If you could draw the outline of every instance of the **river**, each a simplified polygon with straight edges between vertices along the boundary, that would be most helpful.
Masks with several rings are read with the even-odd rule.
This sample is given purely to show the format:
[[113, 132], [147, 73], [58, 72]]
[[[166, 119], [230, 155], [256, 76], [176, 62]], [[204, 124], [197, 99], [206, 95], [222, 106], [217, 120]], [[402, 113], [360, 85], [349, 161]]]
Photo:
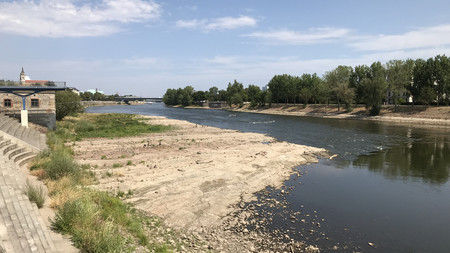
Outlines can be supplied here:
[[[268, 230], [281, 232], [296, 240], [305, 240], [310, 244], [317, 245], [324, 252], [450, 252], [450, 129], [418, 126], [408, 126], [389, 123], [344, 119], [329, 119], [230, 112], [222, 110], [167, 108], [163, 104], [155, 103], [151, 105], [99, 107], [88, 108], [86, 112], [113, 113], [128, 113], [161, 116], [176, 119], [187, 120], [194, 123], [246, 132], [253, 132], [266, 134], [283, 141], [324, 148], [339, 156], [332, 160], [322, 159], [318, 163], [295, 168], [303, 174], [302, 178], [293, 177], [285, 183], [284, 189], [289, 190], [289, 194], [280, 194], [280, 189], [271, 189], [269, 195], [287, 203], [285, 208], [270, 208], [264, 205], [259, 208], [262, 216], [270, 216], [272, 222], [266, 226]], [[299, 223], [289, 219], [293, 213], [300, 216]]]

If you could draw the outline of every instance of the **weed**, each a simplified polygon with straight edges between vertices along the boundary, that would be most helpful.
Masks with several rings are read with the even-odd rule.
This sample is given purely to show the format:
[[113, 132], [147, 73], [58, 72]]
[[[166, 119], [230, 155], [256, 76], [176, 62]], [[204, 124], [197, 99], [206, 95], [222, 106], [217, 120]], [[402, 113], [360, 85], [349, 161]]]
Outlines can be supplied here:
[[107, 159], [106, 155], [102, 155], [101, 158], [102, 160]]
[[125, 196], [125, 192], [124, 192], [120, 190], [119, 189], [116, 195], [116, 197], [121, 198], [123, 198]]
[[127, 155], [123, 154], [119, 157], [121, 158], [125, 158], [126, 156]]
[[126, 164], [128, 166], [134, 165], [133, 164], [131, 160], [130, 160], [128, 160]]
[[129, 189], [126, 195], [129, 197], [130, 197], [135, 193], [130, 189]]
[[43, 167], [47, 176], [52, 180], [56, 180], [62, 177], [70, 175], [74, 175], [80, 172], [79, 166], [77, 164], [73, 159], [72, 156], [61, 149], [57, 149], [49, 156], [50, 160], [45, 163]]
[[112, 167], [114, 168], [118, 168], [124, 166], [122, 164], [118, 163], [114, 163]]
[[27, 183], [25, 187], [25, 192], [27, 195], [30, 201], [36, 203], [36, 204], [38, 208], [42, 208], [46, 198], [46, 194], [44, 190], [43, 186], [34, 186], [29, 183], [29, 181], [27, 181]]
[[112, 177], [113, 173], [109, 171], [108, 171], [104, 174], [108, 177]]
[[89, 170], [91, 167], [91, 165], [89, 164], [82, 164], [81, 167], [81, 169], [85, 170]]

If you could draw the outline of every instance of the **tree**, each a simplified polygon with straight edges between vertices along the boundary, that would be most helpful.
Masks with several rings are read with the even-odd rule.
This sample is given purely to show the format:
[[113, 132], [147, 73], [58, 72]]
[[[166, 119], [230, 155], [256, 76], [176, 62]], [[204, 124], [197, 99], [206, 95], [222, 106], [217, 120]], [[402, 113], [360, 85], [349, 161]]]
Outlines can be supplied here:
[[325, 82], [315, 73], [310, 76], [310, 83], [311, 97], [312, 101], [316, 104], [322, 102], [326, 102], [329, 98], [330, 94], [329, 92], [329, 88]]
[[355, 96], [354, 90], [349, 86], [351, 73], [352, 73], [352, 67], [348, 66], [344, 66], [340, 65], [335, 69], [326, 73], [324, 77], [325, 80], [331, 89], [333, 98], [335, 99], [338, 104], [338, 112], [340, 109], [341, 103], [345, 104], [348, 111], [351, 107], [352, 102], [353, 103]]
[[311, 88], [307, 87], [304, 87], [300, 90], [299, 95], [299, 96], [303, 102], [304, 106], [306, 107], [310, 98], [312, 97], [312, 93]]
[[65, 91], [56, 91], [55, 96], [56, 118], [57, 120], [61, 120], [65, 117], [70, 115], [74, 115], [77, 113], [83, 112], [84, 110], [83, 106], [81, 104], [81, 99], [79, 95], [72, 91], [68, 90], [63, 90]]
[[[241, 104], [240, 101], [241, 100], [242, 100], [242, 104], [246, 97], [246, 93], [245, 95], [243, 84], [238, 82], [235, 79], [233, 83], [234, 84], [229, 83], [226, 91], [227, 97], [226, 101], [228, 102], [229, 106], [230, 106], [233, 104]], [[234, 103], [234, 102], [238, 101], [238, 103]], [[236, 95], [239, 94], [239, 96]]]
[[253, 85], [249, 85], [247, 89], [247, 93], [248, 99], [249, 100], [252, 107], [263, 104], [262, 101], [264, 101], [262, 98], [263, 94], [259, 86]]
[[194, 88], [191, 86], [187, 86], [183, 89], [178, 89], [178, 99], [177, 104], [184, 106], [187, 106], [192, 105], [193, 101]]
[[207, 95], [207, 99], [210, 101], [218, 101], [219, 99], [219, 89], [216, 87], [211, 87], [208, 92]]
[[166, 105], [173, 106], [178, 104], [178, 94], [177, 90], [173, 89], [168, 89], [164, 95], [163, 97], [163, 101]]
[[429, 105], [436, 99], [437, 95], [435, 89], [434, 89], [431, 87], [427, 86], [427, 87], [422, 88], [419, 94], [418, 100], [423, 104], [428, 105]]
[[355, 97], [356, 103], [363, 103], [363, 80], [367, 78], [369, 78], [370, 72], [370, 67], [366, 65], [359, 65], [354, 68], [354, 70], [351, 75], [350, 82], [350, 87], [354, 89], [355, 91]]
[[270, 80], [268, 84], [269, 90], [272, 94], [275, 103], [282, 101], [283, 101], [287, 104], [289, 98], [289, 94], [288, 92], [293, 89], [293, 81], [291, 76], [286, 74], [282, 74], [284, 75], [276, 75]]
[[386, 71], [383, 65], [379, 62], [374, 62], [370, 67], [370, 73], [369, 78], [367, 78], [362, 81], [363, 85], [363, 99], [366, 105], [366, 108], [370, 110], [370, 115], [378, 115], [381, 109], [382, 100], [385, 96], [387, 87], [386, 76]]
[[438, 101], [448, 105], [450, 90], [450, 58], [445, 56], [438, 55], [434, 58], [433, 71], [435, 79], [435, 86], [436, 94], [438, 98]]
[[425, 97], [429, 98], [429, 96], [424, 96], [424, 94], [430, 95], [430, 90], [423, 92], [422, 90], [427, 87], [433, 88], [435, 80], [432, 73], [433, 71], [433, 59], [431, 58], [426, 61], [422, 59], [418, 59], [414, 62], [413, 75], [413, 82], [408, 88], [408, 89], [413, 97], [413, 105], [416, 100], [424, 102], [423, 101]]
[[206, 92], [202, 91], [195, 91], [193, 94], [193, 101], [196, 102], [201, 102], [207, 100], [207, 97]]
[[389, 96], [388, 95], [388, 99], [393, 99], [387, 102], [393, 102], [396, 109], [400, 98], [402, 94], [404, 94], [407, 90], [408, 85], [410, 85], [412, 81], [412, 74], [413, 66], [414, 62], [409, 59], [405, 61], [401, 60], [393, 60], [389, 61], [386, 65], [386, 72]]

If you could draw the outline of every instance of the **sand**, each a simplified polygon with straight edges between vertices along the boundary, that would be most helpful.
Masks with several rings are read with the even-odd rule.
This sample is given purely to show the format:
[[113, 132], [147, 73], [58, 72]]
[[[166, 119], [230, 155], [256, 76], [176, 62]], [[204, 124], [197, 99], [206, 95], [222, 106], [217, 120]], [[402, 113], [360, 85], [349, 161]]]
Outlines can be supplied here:
[[298, 105], [289, 104], [285, 105], [281, 104], [273, 104], [271, 108], [257, 109], [251, 109], [249, 105], [245, 105], [241, 108], [231, 108], [230, 110], [235, 111], [256, 113], [280, 115], [317, 117], [322, 118], [347, 119], [352, 119], [376, 121], [418, 126], [433, 127], [433, 126], [446, 127], [450, 127], [450, 106], [419, 106], [417, 105], [413, 107], [409, 106], [399, 106], [397, 109], [393, 106], [383, 106], [378, 116], [369, 116], [367, 110], [361, 106], [356, 107], [350, 112], [345, 112], [345, 107], [338, 111], [337, 106], [333, 105], [329, 106], [325, 105], [308, 105], [306, 108], [302, 105]]
[[151, 116], [149, 123], [175, 126], [175, 130], [163, 133], [149, 134], [133, 137], [109, 139], [97, 138], [76, 142], [74, 147], [75, 157], [81, 164], [90, 164], [99, 179], [99, 183], [93, 187], [115, 193], [121, 192], [128, 193], [128, 201], [140, 209], [163, 218], [167, 225], [189, 231], [194, 231], [219, 225], [220, 220], [236, 210], [237, 203], [254, 199], [254, 193], [263, 189], [267, 186], [280, 187], [293, 172], [293, 167], [303, 164], [317, 162], [317, 155], [326, 156], [326, 151], [322, 149], [278, 141], [271, 137], [261, 134], [240, 132], [198, 125], [184, 121]]

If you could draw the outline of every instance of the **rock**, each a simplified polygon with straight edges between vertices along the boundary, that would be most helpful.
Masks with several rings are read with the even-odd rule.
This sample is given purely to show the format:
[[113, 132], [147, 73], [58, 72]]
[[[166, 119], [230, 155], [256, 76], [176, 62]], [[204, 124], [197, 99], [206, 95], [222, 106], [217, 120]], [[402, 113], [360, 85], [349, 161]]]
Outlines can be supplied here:
[[308, 253], [320, 253], [320, 249], [317, 247], [310, 245], [309, 246], [305, 248], [305, 252]]

